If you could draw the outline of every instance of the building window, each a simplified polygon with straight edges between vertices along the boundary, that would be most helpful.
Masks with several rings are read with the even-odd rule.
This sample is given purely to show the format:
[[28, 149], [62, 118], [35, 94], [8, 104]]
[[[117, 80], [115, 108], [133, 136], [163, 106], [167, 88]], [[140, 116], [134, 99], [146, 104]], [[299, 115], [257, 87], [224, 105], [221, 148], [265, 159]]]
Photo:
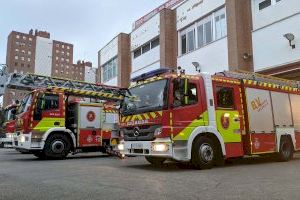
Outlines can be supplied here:
[[188, 45], [188, 50], [189, 52], [194, 50], [195, 48], [195, 32], [196, 31], [193, 30], [189, 31], [187, 35]]
[[29, 41], [32, 41], [32, 39], [33, 38], [29, 37]]
[[181, 53], [183, 54], [187, 53], [187, 47], [186, 40], [187, 42], [186, 35], [182, 35], [181, 38]]
[[15, 66], [18, 66], [18, 64], [19, 63], [15, 62]]
[[71, 55], [69, 54], [71, 53], [67, 52], [67, 56]]
[[66, 59], [66, 62], [69, 62], [69, 59]]
[[56, 57], [56, 60], [58, 60], [58, 57]]
[[16, 35], [16, 38], [19, 39], [21, 37], [18, 35]]
[[151, 48], [150, 43], [145, 44], [142, 48], [142, 54], [146, 53], [146, 52], [150, 51]]
[[64, 45], [62, 45], [63, 50], [64, 49]]
[[272, 5], [272, 1], [270, 0], [265, 0], [260, 3], [259, 4], [259, 10], [262, 10]]
[[200, 48], [214, 41], [224, 37], [227, 35], [227, 26], [225, 8], [223, 8], [219, 10], [210, 14], [209, 16], [202, 19], [196, 22], [190, 26], [180, 32], [180, 50], [182, 55], [190, 52], [196, 50], [194, 49]]
[[24, 67], [24, 63], [21, 63], [21, 67]]
[[19, 49], [15, 49], [15, 52], [19, 52]]
[[30, 68], [30, 64], [28, 64], [27, 67]]
[[61, 61], [64, 61], [64, 58], [61, 58]]
[[70, 48], [70, 46], [67, 46], [68, 51]]
[[59, 44], [56, 44], [56, 47], [59, 47]]
[[23, 57], [21, 57], [21, 60], [24, 61], [26, 59]]
[[26, 40], [26, 36], [23, 36], [23, 40]]
[[25, 50], [20, 51], [24, 54], [25, 54]]
[[31, 55], [31, 51], [28, 51], [28, 55]]
[[18, 56], [15, 56], [15, 60], [18, 60]]
[[102, 72], [103, 82], [106, 82], [113, 78], [117, 76], [117, 58], [115, 58], [111, 60], [102, 66]]
[[32, 59], [28, 58], [28, 62], [32, 61], [30, 60]]
[[151, 41], [151, 49], [155, 48], [155, 47], [159, 46], [160, 42], [159, 37], [157, 37], [157, 38]]
[[141, 48], [140, 48], [134, 51], [134, 58], [136, 58], [140, 56], [141, 54]]
[[190, 52], [194, 50], [195, 50], [195, 30], [193, 29], [189, 30], [186, 33], [186, 30], [181, 36], [181, 46], [182, 44], [181, 53], [184, 54]]

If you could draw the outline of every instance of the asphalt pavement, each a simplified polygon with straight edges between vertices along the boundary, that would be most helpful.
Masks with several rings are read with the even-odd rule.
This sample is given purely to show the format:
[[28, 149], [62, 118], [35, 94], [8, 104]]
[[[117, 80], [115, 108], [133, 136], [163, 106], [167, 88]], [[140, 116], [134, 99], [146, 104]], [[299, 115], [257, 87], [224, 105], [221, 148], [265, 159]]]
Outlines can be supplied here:
[[240, 159], [228, 163], [224, 166], [206, 170], [196, 170], [187, 165], [180, 165], [170, 162], [161, 167], [154, 167], [150, 165], [141, 157], [134, 157], [121, 160], [117, 158], [95, 153], [72, 156], [65, 160], [41, 161], [29, 154], [21, 154], [11, 149], [0, 149], [0, 200], [59, 200], [64, 199], [77, 200], [99, 199], [103, 200], [126, 199], [134, 200], [163, 199], [181, 200], [194, 199], [226, 199], [230, 200], [237, 199], [285, 199], [299, 199], [300, 185], [300, 155], [296, 155], [295, 159], [286, 163], [277, 162], [260, 157]]

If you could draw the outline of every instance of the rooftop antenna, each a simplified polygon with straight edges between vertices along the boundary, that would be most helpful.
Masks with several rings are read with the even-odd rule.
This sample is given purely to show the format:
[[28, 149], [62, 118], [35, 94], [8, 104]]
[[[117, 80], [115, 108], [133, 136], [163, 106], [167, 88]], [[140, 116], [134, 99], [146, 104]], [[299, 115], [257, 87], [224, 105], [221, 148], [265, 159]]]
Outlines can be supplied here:
[[195, 68], [196, 72], [201, 73], [201, 68], [199, 63], [197, 62], [192, 62], [192, 63]]

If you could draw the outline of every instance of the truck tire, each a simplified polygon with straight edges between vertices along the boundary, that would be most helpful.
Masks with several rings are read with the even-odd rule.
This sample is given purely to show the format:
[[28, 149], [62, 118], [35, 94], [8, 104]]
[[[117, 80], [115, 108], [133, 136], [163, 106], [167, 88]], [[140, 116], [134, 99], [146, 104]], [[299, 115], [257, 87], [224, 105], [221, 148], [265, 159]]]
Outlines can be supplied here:
[[280, 142], [280, 146], [278, 156], [278, 160], [281, 162], [286, 162], [292, 159], [293, 158], [294, 150], [292, 142], [291, 142], [290, 138], [286, 137], [282, 137]]
[[63, 134], [59, 134], [55, 133], [55, 134], [49, 136], [45, 143], [44, 150], [44, 152], [46, 159], [65, 159], [70, 152], [71, 146], [71, 144], [67, 136]]
[[166, 158], [160, 157], [145, 156], [145, 159], [151, 164], [155, 166], [159, 166], [163, 165], [163, 164], [166, 160]]
[[193, 166], [197, 169], [211, 169], [215, 163], [216, 157], [217, 152], [215, 147], [213, 141], [207, 137], [198, 137], [194, 142], [192, 149], [192, 161], [191, 159]]

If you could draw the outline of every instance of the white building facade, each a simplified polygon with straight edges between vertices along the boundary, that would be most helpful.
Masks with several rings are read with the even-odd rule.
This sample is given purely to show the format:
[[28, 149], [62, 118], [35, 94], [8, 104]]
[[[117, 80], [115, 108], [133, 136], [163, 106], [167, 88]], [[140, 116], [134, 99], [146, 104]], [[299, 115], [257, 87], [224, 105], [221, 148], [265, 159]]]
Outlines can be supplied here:
[[[254, 67], [255, 71], [288, 78], [294, 78], [299, 79], [300, 63], [300, 1], [296, 0], [252, 0], [252, 13], [253, 29], [252, 34]], [[288, 34], [292, 38], [291, 42], [287, 39]]]

